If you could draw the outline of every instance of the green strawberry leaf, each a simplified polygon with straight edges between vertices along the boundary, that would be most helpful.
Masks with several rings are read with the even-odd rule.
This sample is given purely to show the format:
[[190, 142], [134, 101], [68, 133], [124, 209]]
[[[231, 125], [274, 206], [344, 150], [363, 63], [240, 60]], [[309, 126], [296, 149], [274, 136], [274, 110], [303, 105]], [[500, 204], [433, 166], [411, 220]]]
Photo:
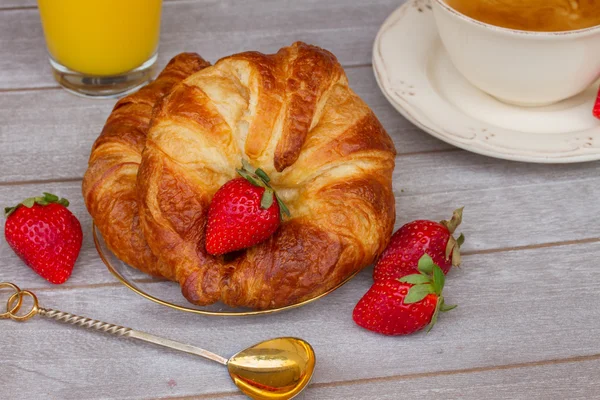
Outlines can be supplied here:
[[445, 256], [448, 261], [452, 255], [452, 265], [458, 267], [461, 263], [460, 247], [464, 242], [464, 235], [461, 234], [457, 240], [452, 236], [449, 237], [446, 248]]
[[435, 265], [434, 264], [433, 271], [433, 286], [436, 294], [439, 296], [441, 295], [445, 284], [445, 276], [443, 272], [439, 266]]
[[457, 244], [456, 239], [452, 236], [451, 235], [448, 239], [448, 240], [445, 251], [445, 259], [448, 260], [449, 260], [451, 255], [457, 246]]
[[440, 311], [443, 312], [447, 312], [456, 308], [457, 306], [458, 305], [453, 305], [449, 306], [445, 304], [442, 304], [441, 308], [440, 306]]
[[461, 224], [462, 220], [463, 213], [464, 207], [455, 210], [453, 213], [451, 220], [449, 221], [444, 220], [440, 222], [443, 225], [447, 228], [450, 234], [454, 233], [457, 227]]
[[263, 182], [258, 179], [255, 178], [249, 173], [245, 170], [237, 169], [238, 174], [241, 176], [253, 185], [259, 187], [265, 187], [267, 186]]
[[443, 305], [444, 301], [443, 297], [440, 296], [436, 304], [436, 307], [431, 320], [427, 327], [427, 333], [429, 333], [437, 322], [438, 317], [440, 309]]
[[277, 201], [280, 208], [280, 216], [283, 221], [284, 215], [291, 218], [291, 214], [289, 210], [285, 204], [279, 197], [276, 193], [275, 196], [275, 197]]
[[417, 284], [419, 285], [412, 286], [409, 290], [404, 300], [404, 304], [411, 304], [416, 303], [422, 300], [429, 294], [434, 293], [433, 288], [431, 284]]
[[35, 205], [36, 199], [34, 198], [26, 198], [21, 204], [26, 207], [29, 208], [33, 207], [34, 203]]
[[459, 249], [457, 248], [452, 254], [452, 265], [455, 266], [460, 267], [461, 263], [461, 257]]
[[418, 263], [418, 270], [422, 273], [427, 275], [431, 275], [433, 268], [435, 264], [432, 259], [429, 255], [425, 253], [419, 260]]
[[44, 196], [43, 199], [48, 202], [57, 202], [59, 201], [59, 197], [53, 194], [45, 192], [43, 192]]
[[37, 203], [41, 205], [45, 205], [53, 203], [59, 204], [65, 206], [63, 207], [68, 207], [70, 204], [68, 200], [64, 198], [59, 198], [59, 197], [55, 195], [50, 193], [44, 192], [42, 197], [37, 197], [35, 198], [36, 202]]
[[256, 175], [266, 183], [270, 183], [270, 179], [268, 175], [261, 168], [257, 168], [255, 172]]
[[242, 169], [251, 174], [255, 174], [255, 170], [252, 166], [247, 160], [242, 158]]
[[461, 233], [458, 239], [456, 240], [458, 247], [461, 247], [463, 244], [465, 240], [465, 236]]
[[6, 207], [4, 210], [6, 218], [7, 217], [17, 210], [20, 206], [24, 206], [30, 209], [35, 204], [43, 206], [54, 203], [59, 204], [65, 207], [69, 207], [69, 202], [67, 199], [61, 198], [53, 194], [44, 192], [42, 196], [33, 197], [25, 199], [24, 201], [13, 207]]
[[268, 186], [265, 190], [261, 199], [261, 207], [262, 209], [266, 209], [270, 208], [273, 203], [274, 197], [274, 190], [269, 187]]
[[443, 296], [439, 296], [438, 299], [434, 313], [430, 322], [428, 326], [427, 332], [430, 332], [433, 327], [437, 321], [439, 313], [440, 312], [446, 312], [451, 310], [457, 307], [456, 305], [448, 306], [445, 304], [445, 300]]
[[420, 274], [412, 274], [403, 277], [399, 279], [399, 282], [413, 284], [413, 285], [424, 284], [430, 283], [430, 278], [424, 275]]
[[430, 322], [427, 327], [427, 331], [425, 332], [429, 333], [433, 328], [437, 322], [438, 318], [439, 312], [436, 311], [432, 317], [431, 321]]

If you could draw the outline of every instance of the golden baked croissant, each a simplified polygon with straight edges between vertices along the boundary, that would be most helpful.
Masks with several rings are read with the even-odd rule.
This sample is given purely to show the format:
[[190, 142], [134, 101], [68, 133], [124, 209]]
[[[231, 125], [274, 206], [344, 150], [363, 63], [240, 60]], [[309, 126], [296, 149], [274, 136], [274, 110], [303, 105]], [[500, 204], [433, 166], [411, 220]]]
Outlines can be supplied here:
[[173, 86], [192, 74], [210, 65], [197, 54], [189, 53], [182, 53], [171, 60], [155, 81], [136, 92], [118, 101], [108, 119], [100, 136], [93, 145], [88, 168], [84, 177], [82, 189], [86, 205], [109, 248], [122, 260], [146, 273], [171, 279], [174, 275], [169, 268], [160, 263], [148, 248], [139, 224], [136, 185], [137, 174], [154, 106]]
[[[395, 221], [395, 207], [391, 184], [395, 153], [393, 143], [370, 109], [349, 87], [344, 71], [332, 54], [317, 47], [296, 43], [272, 55], [250, 52], [230, 56], [192, 75], [179, 84], [155, 106], [135, 184], [98, 178], [99, 173], [87, 172], [84, 193], [99, 182], [104, 188], [94, 195], [86, 195], [86, 202], [95, 222], [122, 218], [118, 212], [109, 217], [99, 204], [127, 187], [138, 196], [138, 203], [126, 210], [132, 215], [115, 228], [101, 230], [110, 248], [121, 258], [135, 267], [179, 282], [185, 297], [192, 303], [205, 305], [220, 301], [229, 305], [265, 309], [290, 305], [323, 293], [373, 261], [387, 245]], [[209, 256], [204, 247], [204, 231], [209, 204], [215, 192], [227, 181], [234, 178], [243, 158], [270, 175], [272, 185], [290, 210], [292, 217], [284, 220], [274, 235], [264, 242], [237, 254], [235, 258]], [[144, 261], [136, 256], [141, 246], [117, 253], [118, 240], [110, 241], [107, 235], [129, 237], [134, 228], [139, 232], [138, 220], [143, 233], [135, 234], [135, 243], [145, 241], [151, 251]], [[122, 150], [103, 149], [96, 143], [90, 161], [90, 171], [96, 170], [97, 152], [117, 153]], [[157, 256], [152, 268], [146, 264], [151, 255]], [[139, 220], [134, 213], [139, 206]]]

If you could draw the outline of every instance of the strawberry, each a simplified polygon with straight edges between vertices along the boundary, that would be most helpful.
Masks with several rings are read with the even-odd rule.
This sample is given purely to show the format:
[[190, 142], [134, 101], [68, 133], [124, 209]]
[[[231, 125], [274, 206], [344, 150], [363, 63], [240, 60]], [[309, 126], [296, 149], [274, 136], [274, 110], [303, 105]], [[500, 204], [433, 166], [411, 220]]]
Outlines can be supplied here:
[[236, 171], [243, 177], [234, 179], [224, 184], [215, 194], [209, 207], [206, 231], [206, 251], [213, 255], [221, 255], [253, 246], [267, 239], [276, 231], [285, 215], [290, 216], [289, 211], [269, 184], [270, 179], [262, 169], [254, 169], [243, 159], [243, 168]]
[[373, 277], [375, 281], [399, 277], [418, 272], [417, 267], [418, 261], [425, 253], [431, 256], [436, 263], [446, 275], [453, 265], [458, 267], [461, 261], [460, 256], [460, 246], [465, 242], [462, 233], [457, 240], [452, 235], [461, 222], [463, 208], [455, 210], [450, 221], [435, 222], [426, 220], [418, 220], [405, 224], [393, 234], [389, 244], [382, 254], [374, 268]]
[[43, 196], [26, 199], [21, 203], [14, 207], [5, 208], [6, 221], [5, 226], [5, 234], [6, 240], [10, 246], [23, 261], [38, 274], [50, 282], [56, 284], [63, 284], [70, 276], [82, 245], [82, 230], [79, 221], [67, 208], [70, 203], [65, 199], [60, 199], [56, 196], [45, 192]]
[[600, 119], [600, 88], [599, 90], [598, 97], [597, 97], [593, 110], [593, 114], [596, 118]]
[[440, 267], [436, 265], [428, 255], [423, 255], [419, 261], [418, 266], [418, 273], [405, 276], [399, 279], [388, 279], [376, 281], [366, 294], [359, 301], [353, 311], [353, 319], [357, 325], [374, 332], [386, 335], [407, 335], [428, 327], [429, 332], [437, 321], [439, 312], [446, 312], [457, 306], [446, 306], [442, 294], [445, 281], [445, 277]]

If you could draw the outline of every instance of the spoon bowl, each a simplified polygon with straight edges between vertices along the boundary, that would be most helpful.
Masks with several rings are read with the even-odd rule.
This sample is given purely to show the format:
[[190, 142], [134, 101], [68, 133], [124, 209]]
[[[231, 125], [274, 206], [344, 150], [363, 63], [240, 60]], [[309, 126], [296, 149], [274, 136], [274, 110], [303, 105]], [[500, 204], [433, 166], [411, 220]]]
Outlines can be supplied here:
[[300, 338], [282, 337], [261, 342], [241, 351], [230, 358], [227, 363], [228, 370], [233, 381], [243, 393], [254, 399], [260, 400], [291, 399], [303, 390], [309, 382], [313, 374], [316, 360], [314, 351], [310, 344]]

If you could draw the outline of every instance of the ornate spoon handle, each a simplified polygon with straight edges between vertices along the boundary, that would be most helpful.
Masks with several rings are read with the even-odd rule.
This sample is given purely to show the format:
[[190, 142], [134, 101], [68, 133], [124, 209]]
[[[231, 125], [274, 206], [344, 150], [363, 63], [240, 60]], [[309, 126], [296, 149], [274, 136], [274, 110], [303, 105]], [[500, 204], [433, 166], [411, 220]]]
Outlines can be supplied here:
[[100, 331], [114, 335], [124, 337], [130, 337], [132, 330], [122, 326], [111, 324], [76, 315], [69, 313], [51, 309], [47, 309], [39, 307], [37, 311], [37, 314], [43, 317], [56, 320], [57, 321], [68, 324], [75, 325], [89, 329]]
[[[39, 307], [38, 300], [34, 293], [26, 290], [20, 290], [17, 286], [6, 283], [0, 283], [0, 288], [7, 287], [13, 288], [15, 291], [8, 300], [7, 305], [7, 312], [0, 315], [0, 318], [9, 318], [16, 321], [23, 322], [37, 315], [57, 321], [62, 323], [74, 325], [93, 330], [99, 331], [121, 337], [132, 338], [192, 354], [217, 362], [226, 366], [229, 360], [216, 354], [195, 346], [190, 345], [164, 338], [144, 332], [117, 325], [107, 323], [61, 311]], [[33, 301], [32, 309], [26, 315], [17, 315], [22, 303], [22, 299], [27, 296], [31, 297]]]

